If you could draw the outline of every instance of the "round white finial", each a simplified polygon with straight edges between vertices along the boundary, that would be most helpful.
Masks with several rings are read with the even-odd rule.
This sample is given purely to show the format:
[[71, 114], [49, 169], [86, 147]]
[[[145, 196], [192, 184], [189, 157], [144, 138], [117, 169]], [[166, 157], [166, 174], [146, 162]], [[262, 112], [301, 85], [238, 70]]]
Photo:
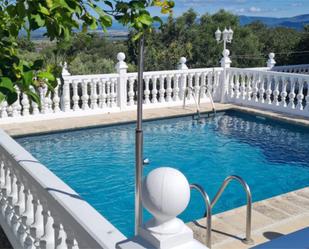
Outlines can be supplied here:
[[269, 53], [269, 59], [274, 59], [275, 58], [275, 54], [273, 53]]
[[180, 63], [183, 64], [184, 64], [188, 61], [187, 60], [185, 57], [181, 57], [180, 59]]
[[273, 68], [276, 64], [276, 62], [274, 58], [275, 58], [275, 53], [269, 53], [269, 58], [267, 62], [267, 67], [269, 68]]
[[117, 58], [119, 62], [123, 62], [125, 59], [126, 58], [125, 53], [121, 52], [120, 51], [117, 55]]
[[162, 167], [156, 169], [152, 171], [147, 175], [143, 181], [142, 192], [142, 201], [144, 206], [154, 217], [158, 224], [164, 223], [173, 219], [177, 216], [184, 211], [188, 204], [190, 199], [190, 187], [188, 182], [185, 176], [179, 171], [175, 169], [167, 167]]

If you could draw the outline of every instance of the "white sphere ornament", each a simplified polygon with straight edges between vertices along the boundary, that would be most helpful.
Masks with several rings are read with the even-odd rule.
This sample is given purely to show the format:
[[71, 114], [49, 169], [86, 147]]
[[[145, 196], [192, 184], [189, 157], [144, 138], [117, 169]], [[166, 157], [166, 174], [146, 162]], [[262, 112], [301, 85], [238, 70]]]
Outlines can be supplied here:
[[190, 199], [190, 186], [185, 176], [178, 170], [168, 167], [161, 167], [152, 171], [144, 178], [142, 186], [142, 202], [144, 207], [153, 215], [154, 219], [147, 223], [146, 225], [148, 229], [154, 232], [165, 234], [170, 233], [177, 233], [184, 223], [175, 217], [184, 211], [189, 203]]
[[124, 61], [126, 57], [125, 54], [126, 53], [120, 52], [117, 54], [117, 57], [118, 61]]

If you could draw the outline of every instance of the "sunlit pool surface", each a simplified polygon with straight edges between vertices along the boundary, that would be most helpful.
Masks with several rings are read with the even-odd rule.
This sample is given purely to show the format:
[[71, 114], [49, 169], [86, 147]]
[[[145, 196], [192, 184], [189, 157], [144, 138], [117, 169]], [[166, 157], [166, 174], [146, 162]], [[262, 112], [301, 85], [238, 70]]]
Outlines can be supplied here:
[[[145, 167], [145, 174], [158, 166], [172, 166], [182, 171], [191, 183], [197, 183], [203, 186], [212, 198], [227, 175], [235, 174], [244, 178], [251, 188], [254, 202], [260, 200], [301, 188], [309, 185], [309, 129], [281, 123], [276, 121], [230, 111], [210, 118], [206, 118], [202, 124], [187, 117], [144, 122], [144, 156], [150, 159], [150, 164]], [[68, 184], [122, 232], [128, 236], [132, 235], [134, 230], [134, 162], [135, 124], [122, 125], [44, 135], [20, 138], [16, 140], [29, 151], [52, 171]], [[245, 195], [239, 185], [232, 183], [214, 209], [215, 213], [237, 207], [245, 203]], [[204, 212], [204, 205], [201, 198], [197, 193], [193, 193], [188, 209], [180, 216], [187, 222], [201, 217]], [[150, 215], [146, 213], [144, 218], [148, 219]]]

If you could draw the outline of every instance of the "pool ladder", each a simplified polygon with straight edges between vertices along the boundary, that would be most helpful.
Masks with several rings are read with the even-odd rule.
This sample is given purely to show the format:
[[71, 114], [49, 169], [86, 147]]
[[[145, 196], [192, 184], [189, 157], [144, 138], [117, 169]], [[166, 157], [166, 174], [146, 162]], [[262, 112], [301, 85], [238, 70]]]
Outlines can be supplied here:
[[[185, 108], [186, 104], [186, 99], [187, 97], [190, 92], [194, 100], [196, 106], [198, 119], [200, 119], [200, 106], [202, 91], [205, 87], [206, 92], [208, 95], [212, 106], [212, 110], [215, 115], [216, 115], [216, 110], [212, 95], [211, 94], [206, 85], [202, 85], [199, 90], [198, 96], [198, 100], [197, 98], [195, 90], [194, 91], [193, 87], [189, 86], [185, 89], [183, 100], [183, 108]], [[191, 92], [188, 91], [191, 90]]]
[[236, 175], [231, 175], [226, 178], [219, 189], [212, 201], [210, 201], [210, 199], [204, 188], [197, 184], [190, 184], [190, 188], [193, 189], [197, 190], [202, 196], [205, 203], [206, 209], [206, 215], [205, 213], [207, 229], [206, 232], [206, 246], [211, 249], [211, 242], [212, 220], [212, 210], [224, 191], [231, 181], [235, 180], [241, 184], [246, 193], [247, 204], [246, 205], [246, 236], [242, 241], [243, 243], [248, 244], [253, 244], [253, 241], [251, 237], [252, 213], [252, 197], [250, 189], [247, 183], [240, 177]]

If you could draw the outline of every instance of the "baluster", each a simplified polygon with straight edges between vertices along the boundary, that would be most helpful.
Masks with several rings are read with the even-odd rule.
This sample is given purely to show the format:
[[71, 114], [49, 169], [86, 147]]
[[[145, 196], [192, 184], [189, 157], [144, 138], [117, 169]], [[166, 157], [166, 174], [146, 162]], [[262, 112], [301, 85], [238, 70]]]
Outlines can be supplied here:
[[240, 74], [238, 71], [235, 76], [235, 98], [238, 99], [239, 99], [240, 93], [240, 84], [239, 77], [240, 79]]
[[6, 166], [5, 180], [5, 184], [4, 188], [6, 189], [6, 193], [9, 197], [9, 193], [11, 193], [11, 172], [9, 168], [7, 167]]
[[12, 221], [13, 213], [13, 205], [12, 198], [13, 200], [12, 196], [8, 196], [7, 199], [7, 204], [6, 208], [4, 212], [6, 221], [7, 224], [10, 225]]
[[107, 88], [107, 106], [110, 107], [111, 107], [111, 81], [110, 80], [106, 82]]
[[276, 106], [280, 106], [279, 105], [278, 97], [280, 93], [279, 90], [279, 79], [278, 77], [274, 77], [275, 87], [273, 93], [274, 99], [274, 103]]
[[283, 77], [285, 78], [282, 78], [282, 85], [281, 100], [280, 105], [283, 107], [287, 107], [287, 101], [286, 103], [287, 97], [287, 78]]
[[60, 112], [60, 104], [59, 89], [59, 85], [61, 85], [59, 78], [57, 81], [57, 85], [54, 90], [53, 102], [54, 106], [54, 113], [56, 113]]
[[41, 103], [41, 110], [40, 112], [44, 114], [45, 112], [45, 103], [44, 90], [43, 86], [41, 86], [38, 88], [39, 94], [39, 95]]
[[100, 95], [100, 97], [101, 105], [100, 103], [101, 108], [105, 108], [107, 106], [106, 101], [107, 103], [107, 84], [106, 80], [102, 80], [100, 86], [101, 84], [102, 90], [102, 91]]
[[157, 92], [158, 94], [157, 87], [157, 78], [156, 76], [152, 76], [152, 89], [151, 93], [152, 91], [152, 96], [151, 101], [152, 103], [156, 103], [158, 102], [157, 99]]
[[62, 224], [60, 224], [58, 230], [58, 236], [56, 244], [57, 243], [56, 249], [67, 249], [68, 247], [66, 242], [67, 238], [67, 236], [66, 232], [65, 232]]
[[89, 90], [91, 90], [90, 101], [90, 105], [91, 109], [96, 109], [98, 107], [97, 102], [98, 98], [97, 91], [97, 83], [95, 79], [92, 79], [90, 85], [91, 89]]
[[192, 95], [193, 83], [193, 75], [194, 74], [190, 73], [188, 75], [188, 83], [187, 96], [184, 97], [187, 97], [188, 100], [191, 100]]
[[3, 101], [1, 104], [1, 118], [5, 118], [9, 116], [8, 115], [7, 109], [8, 105], [7, 101]]
[[[235, 90], [236, 92], [235, 82], [236, 78], [235, 80], [235, 73], [231, 72], [230, 74], [229, 81], [229, 95], [231, 99], [235, 97], [236, 95]], [[211, 77], [212, 79], [212, 75], [211, 73]]]
[[173, 92], [173, 99], [174, 101], [178, 101], [180, 100], [179, 97], [179, 76], [180, 75], [176, 74], [174, 76]]
[[78, 94], [78, 89], [79, 83], [78, 81], [74, 81], [72, 82], [73, 94], [72, 98], [73, 100], [73, 110], [76, 111], [80, 110], [79, 103], [80, 98]]
[[[35, 101], [31, 100], [32, 112], [33, 115], [35, 115], [39, 114], [39, 110], [38, 105]], [[36, 92], [34, 88], [35, 87], [30, 86], [30, 90], [34, 93], [36, 93]]]
[[82, 109], [84, 110], [88, 110], [89, 108], [88, 102], [89, 98], [88, 91], [88, 82], [84, 80], [83, 82], [82, 80], [82, 98], [81, 96], [82, 102]]
[[22, 109], [22, 115], [24, 116], [28, 116], [30, 113], [30, 104], [29, 99], [27, 95], [28, 94], [23, 93], [22, 96], [22, 98], [21, 103], [23, 108]]
[[150, 97], [149, 83], [150, 79], [149, 77], [145, 77], [145, 88], [144, 93], [145, 99], [144, 103], [147, 104], [148, 104], [150, 103], [150, 99], [149, 95]]
[[254, 74], [248, 74], [247, 77], [247, 89], [246, 87], [247, 96], [246, 96], [248, 101], [251, 101], [252, 87]]
[[[53, 104], [51, 94], [51, 93], [50, 91], [46, 97], [47, 99], [46, 104], [47, 102], [47, 111], [48, 113], [52, 113], [53, 111], [52, 107], [53, 109]], [[48, 90], [47, 88], [46, 86], [46, 90]]]
[[17, 203], [18, 199], [18, 188], [16, 175], [13, 173], [11, 173], [11, 192], [9, 194], [12, 198], [12, 204], [13, 206]]
[[30, 228], [30, 232], [33, 238], [39, 238], [43, 236], [44, 232], [44, 223], [43, 212], [43, 208], [40, 202], [36, 197], [33, 201], [34, 211], [34, 221], [31, 225]]
[[25, 211], [21, 215], [27, 217], [25, 225], [30, 226], [34, 221], [34, 217], [33, 200], [33, 196], [30, 191], [29, 189], [25, 189], [24, 192], [26, 198], [25, 207]]
[[7, 207], [8, 203], [7, 205], [7, 191], [4, 187], [4, 189], [2, 189], [1, 201], [0, 200], [1, 210], [2, 217], [5, 217], [5, 211]]
[[134, 86], [135, 78], [131, 77], [129, 79], [129, 90], [128, 94], [129, 98], [129, 102], [128, 104], [129, 106], [133, 106], [134, 104]]
[[199, 94], [200, 86], [200, 75], [199, 73], [195, 73], [194, 80], [194, 89], [196, 98], [198, 99], [199, 95], [198, 97]]
[[201, 97], [201, 99], [205, 97], [206, 87], [206, 77], [207, 73], [203, 72], [201, 75], [201, 87], [202, 89], [200, 99]]
[[303, 103], [302, 103], [304, 98], [303, 91], [304, 83], [305, 83], [303, 79], [299, 78], [298, 80], [299, 88], [298, 87], [297, 102], [296, 109], [299, 110], [303, 110]]
[[267, 78], [267, 83], [266, 98], [266, 102], [267, 104], [271, 104], [271, 100], [272, 88], [271, 90], [272, 82], [272, 77], [270, 74]]
[[246, 94], [246, 84], [245, 80], [246, 76], [245, 74], [240, 73], [240, 93], [241, 99], [245, 100]]
[[160, 82], [159, 97], [159, 101], [160, 103], [164, 103], [165, 101], [165, 97], [164, 99], [165, 94], [165, 90], [164, 86], [165, 76], [161, 75], [160, 76], [160, 80], [159, 78]]
[[182, 73], [180, 76], [180, 87], [179, 91], [180, 89], [179, 94], [180, 100], [183, 100], [186, 87], [187, 81], [187, 73]]
[[295, 95], [295, 90], [296, 78], [292, 78], [290, 81], [291, 84], [289, 96], [289, 102], [288, 107], [292, 109], [295, 109], [295, 105], [294, 101], [296, 94]]
[[111, 107], [115, 107], [117, 104], [117, 100], [116, 87], [117, 81], [116, 79], [112, 79], [111, 82]]
[[265, 87], [264, 83], [264, 79], [266, 79], [266, 75], [265, 77], [263, 76], [258, 76], [258, 80], [260, 84], [259, 89], [259, 102], [263, 104], [265, 102], [264, 99], [265, 88], [263, 87]]
[[103, 90], [104, 88], [102, 79], [101, 78], [98, 84], [99, 90], [99, 97], [98, 95], [99, 101], [98, 99], [99, 103], [99, 108], [101, 108], [105, 107], [104, 104], [105, 104], [104, 101], [103, 94]]
[[170, 75], [167, 75], [167, 82], [166, 97], [166, 102], [170, 102], [172, 98], [172, 94], [173, 90], [171, 86], [171, 81], [172, 79]]
[[19, 225], [20, 227], [21, 218], [20, 213], [19, 206], [14, 205], [16, 206], [14, 206], [14, 211], [13, 216], [11, 220], [11, 228], [15, 236], [17, 236]]
[[1, 161], [0, 168], [0, 189], [2, 189], [4, 187], [5, 183], [5, 170], [4, 163], [5, 162]]
[[254, 102], [258, 102], [258, 87], [257, 83], [258, 84], [257, 80], [258, 76], [258, 73], [256, 73], [252, 75], [252, 87], [253, 85], [252, 91], [252, 95]]
[[307, 79], [307, 95], [305, 99], [306, 101], [305, 105], [305, 109], [308, 113], [309, 109], [309, 82]]
[[21, 222], [19, 227], [18, 228], [17, 233], [17, 237], [21, 245], [24, 246], [24, 245], [27, 235], [26, 231], [27, 233], [26, 221], [27, 217], [23, 216], [21, 218]]
[[20, 102], [20, 91], [18, 87], [15, 87], [17, 95], [17, 99], [12, 105], [12, 116], [15, 117], [19, 117], [21, 113], [21, 109], [22, 109]]
[[50, 211], [43, 211], [43, 215], [46, 221], [45, 223], [44, 230], [44, 235], [41, 237], [40, 242], [40, 247], [43, 249], [54, 249], [55, 247], [55, 234], [53, 225], [54, 221], [53, 217], [51, 215]]
[[20, 214], [24, 212], [26, 208], [26, 202], [25, 197], [24, 188], [23, 184], [19, 181], [17, 181], [18, 196], [18, 200], [16, 204], [14, 205], [19, 207], [19, 210]]

